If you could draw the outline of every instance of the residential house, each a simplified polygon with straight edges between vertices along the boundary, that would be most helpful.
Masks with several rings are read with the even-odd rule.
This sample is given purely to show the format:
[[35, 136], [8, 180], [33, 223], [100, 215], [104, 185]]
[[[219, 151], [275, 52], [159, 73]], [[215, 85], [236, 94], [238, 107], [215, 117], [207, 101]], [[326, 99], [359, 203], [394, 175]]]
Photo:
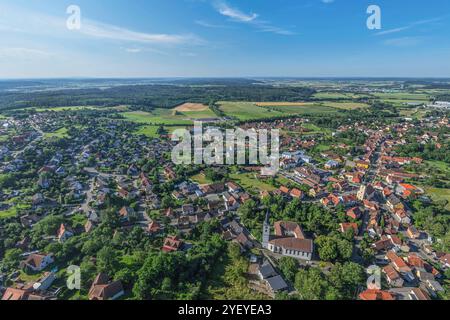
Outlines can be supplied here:
[[357, 223], [340, 223], [340, 230], [342, 233], [346, 233], [349, 230], [353, 230], [353, 233], [356, 237], [359, 233], [359, 228]]
[[383, 273], [385, 274], [388, 284], [392, 286], [393, 287], [402, 287], [404, 283], [404, 281], [400, 275], [391, 264], [383, 268]]
[[41, 271], [54, 262], [53, 256], [50, 254], [32, 253], [23, 261], [22, 261], [20, 265], [22, 269], [26, 268], [32, 271], [37, 272]]
[[74, 235], [72, 231], [68, 230], [66, 226], [62, 223], [58, 231], [57, 237], [60, 243], [61, 242], [65, 242], [66, 240]]
[[389, 292], [377, 289], [367, 289], [359, 294], [359, 299], [369, 301], [374, 300], [395, 300], [395, 296]]
[[407, 230], [406, 232], [409, 238], [414, 239], [419, 239], [421, 235], [421, 233], [412, 225], [410, 225]]
[[290, 195], [292, 198], [303, 199], [304, 195], [303, 191], [300, 190], [296, 188], [295, 188], [290, 191]]
[[162, 246], [162, 251], [167, 252], [179, 251], [181, 248], [183, 244], [183, 242], [175, 236], [168, 236], [164, 241], [163, 248]]
[[120, 220], [123, 222], [131, 222], [132, 220], [136, 218], [136, 214], [134, 210], [135, 209], [129, 208], [131, 207], [123, 206], [119, 212]]
[[124, 295], [124, 290], [121, 281], [110, 281], [108, 276], [103, 273], [99, 273], [92, 284], [88, 294], [89, 300], [114, 300]]

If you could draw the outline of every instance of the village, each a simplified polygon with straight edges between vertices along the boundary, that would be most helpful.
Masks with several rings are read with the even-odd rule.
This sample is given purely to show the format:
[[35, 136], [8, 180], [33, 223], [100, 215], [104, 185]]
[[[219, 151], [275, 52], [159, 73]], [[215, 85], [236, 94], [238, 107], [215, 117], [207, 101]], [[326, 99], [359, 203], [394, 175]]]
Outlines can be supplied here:
[[[0, 274], [1, 300], [21, 300], [64, 299], [73, 295], [65, 286], [68, 266], [75, 262], [91, 266], [90, 277], [84, 277], [85, 299], [96, 300], [121, 299], [129, 295], [134, 281], [108, 272], [108, 265], [119, 258], [89, 242], [90, 235], [108, 231], [111, 236], [107, 241], [118, 247], [125, 242], [131, 260], [134, 245], [149, 248], [157, 254], [189, 253], [196, 250], [202, 240], [215, 235], [239, 249], [239, 259], [244, 258], [247, 269], [242, 275], [248, 290], [266, 298], [304, 294], [298, 286], [298, 270], [316, 268], [326, 275], [333, 272], [335, 263], [348, 261], [361, 266], [362, 270], [374, 265], [380, 268], [382, 281], [366, 285], [367, 273], [345, 298], [368, 300], [427, 300], [439, 298], [446, 290], [443, 285], [444, 274], [450, 267], [450, 254], [436, 249], [438, 237], [415, 223], [415, 214], [433, 201], [421, 185], [430, 172], [409, 169], [424, 164], [424, 158], [400, 156], [398, 150], [405, 145], [412, 131], [420, 128], [425, 133], [415, 137], [417, 144], [432, 144], [438, 148], [445, 143], [437, 132], [441, 128], [449, 130], [447, 117], [428, 117], [418, 121], [368, 123], [364, 121], [341, 125], [335, 130], [317, 135], [311, 132], [310, 120], [305, 117], [266, 121], [248, 121], [238, 125], [243, 129], [253, 128], [257, 130], [280, 129], [280, 170], [275, 177], [262, 175], [258, 165], [212, 166], [199, 165], [181, 166], [172, 163], [170, 153], [176, 143], [171, 140], [170, 130], [153, 139], [132, 133], [136, 124], [124, 121], [101, 111], [86, 111], [86, 116], [81, 113], [38, 112], [26, 118], [0, 119], [2, 135], [11, 136], [0, 147], [0, 173], [2, 180], [0, 207], [4, 216], [0, 225], [0, 236], [8, 245]], [[309, 220], [316, 212], [322, 215], [322, 225], [312, 227]], [[302, 220], [298, 212], [303, 211], [306, 216]], [[356, 137], [353, 146], [349, 133]], [[332, 141], [333, 147], [327, 147], [326, 141]]]

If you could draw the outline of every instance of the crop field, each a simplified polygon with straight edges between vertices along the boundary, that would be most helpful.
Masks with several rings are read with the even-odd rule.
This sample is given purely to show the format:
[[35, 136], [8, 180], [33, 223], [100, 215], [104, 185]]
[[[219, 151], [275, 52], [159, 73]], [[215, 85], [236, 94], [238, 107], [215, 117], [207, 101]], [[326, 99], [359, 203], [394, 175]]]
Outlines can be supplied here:
[[396, 99], [382, 99], [382, 102], [392, 104], [397, 107], [407, 106], [408, 104], [421, 105], [427, 102], [428, 101], [422, 100], [414, 100]]
[[204, 119], [212, 119], [212, 118], [216, 119], [217, 118], [216, 114], [210, 109], [208, 108], [204, 110], [194, 111], [185, 111], [181, 113], [184, 115], [185, 115], [185, 117], [193, 120]]
[[313, 103], [309, 102], [258, 102], [257, 101], [256, 106], [261, 107], [282, 106], [302, 106], [313, 105]]
[[266, 107], [267, 109], [278, 112], [285, 116], [294, 115], [306, 115], [325, 114], [329, 114], [338, 112], [337, 108], [322, 105], [318, 104], [310, 104], [302, 106], [284, 106]]
[[327, 114], [339, 112], [337, 108], [330, 107], [312, 103], [288, 103], [284, 102], [280, 103], [264, 103], [264, 106], [258, 106], [257, 103], [247, 102], [219, 102], [220, 109], [229, 117], [244, 121], [249, 120], [256, 120], [277, 117], [286, 117], [294, 115], [304, 115]]
[[193, 121], [185, 118], [187, 117], [183, 114], [179, 114], [174, 112], [170, 109], [156, 109], [151, 112], [137, 111], [125, 112], [121, 114], [126, 118], [131, 121], [138, 123], [158, 125], [162, 124], [171, 125], [189, 125], [193, 123]]
[[313, 98], [322, 100], [326, 100], [331, 99], [331, 100], [342, 99], [355, 99], [365, 97], [367, 97], [367, 95], [359, 93], [336, 92], [327, 92], [323, 91], [325, 92], [319, 92], [313, 95]]
[[220, 108], [225, 114], [226, 116], [234, 118], [245, 121], [246, 120], [254, 120], [267, 118], [274, 117], [283, 116], [282, 112], [276, 112], [269, 110], [265, 108], [259, 107], [254, 103], [250, 102], [219, 102], [218, 104]]
[[149, 112], [139, 111], [135, 111], [125, 112], [121, 113], [125, 118], [134, 122], [139, 123], [155, 125], [188, 125], [193, 124], [194, 120], [210, 118], [217, 118], [214, 112], [207, 107], [203, 110], [189, 111], [181, 111], [174, 109], [168, 109], [158, 108]]
[[428, 101], [430, 97], [426, 94], [418, 93], [375, 93], [372, 95], [381, 99], [405, 100], [422, 101]]
[[203, 104], [193, 103], [185, 103], [181, 105], [175, 108], [173, 108], [177, 111], [183, 112], [200, 111], [204, 111], [209, 109], [209, 107]]
[[368, 105], [364, 103], [352, 102], [324, 102], [323, 105], [343, 110], [350, 110], [363, 109], [368, 107]]

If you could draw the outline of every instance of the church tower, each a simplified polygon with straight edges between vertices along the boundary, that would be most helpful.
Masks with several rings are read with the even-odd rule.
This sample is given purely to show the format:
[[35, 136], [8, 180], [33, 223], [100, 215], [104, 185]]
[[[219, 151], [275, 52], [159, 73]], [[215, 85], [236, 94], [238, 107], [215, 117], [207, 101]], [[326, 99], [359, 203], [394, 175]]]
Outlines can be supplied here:
[[268, 242], [269, 244], [271, 230], [269, 218], [269, 210], [267, 210], [265, 220], [263, 224], [262, 241], [262, 247], [266, 249], [268, 248]]

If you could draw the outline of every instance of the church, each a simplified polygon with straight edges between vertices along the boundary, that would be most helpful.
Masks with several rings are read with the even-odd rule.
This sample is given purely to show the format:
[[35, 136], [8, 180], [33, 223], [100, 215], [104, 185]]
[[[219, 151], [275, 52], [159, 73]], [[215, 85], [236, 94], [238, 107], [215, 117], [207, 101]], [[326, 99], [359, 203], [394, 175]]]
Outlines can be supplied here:
[[274, 231], [275, 235], [271, 235], [271, 228], [269, 220], [269, 213], [267, 213], [263, 226], [263, 239], [262, 244], [263, 248], [270, 250], [271, 252], [303, 260], [309, 261], [312, 259], [313, 249], [313, 241], [309, 239], [306, 239], [301, 228], [297, 223], [284, 221], [275, 222], [274, 227]]

